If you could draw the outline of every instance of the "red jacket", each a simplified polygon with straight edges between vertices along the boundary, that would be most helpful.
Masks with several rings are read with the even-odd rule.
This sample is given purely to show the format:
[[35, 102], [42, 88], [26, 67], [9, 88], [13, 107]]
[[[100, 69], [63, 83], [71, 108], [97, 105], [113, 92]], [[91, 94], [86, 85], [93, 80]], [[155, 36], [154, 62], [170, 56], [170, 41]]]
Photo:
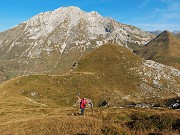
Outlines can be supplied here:
[[80, 102], [80, 108], [85, 108], [87, 103], [88, 102], [84, 99], [83, 98]]

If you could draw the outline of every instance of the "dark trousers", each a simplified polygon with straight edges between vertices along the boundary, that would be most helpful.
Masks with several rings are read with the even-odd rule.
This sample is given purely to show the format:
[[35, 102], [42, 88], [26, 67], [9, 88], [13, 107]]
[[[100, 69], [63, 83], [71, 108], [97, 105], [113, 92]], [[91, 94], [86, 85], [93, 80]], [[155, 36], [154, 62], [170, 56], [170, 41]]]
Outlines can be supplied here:
[[81, 114], [82, 115], [84, 115], [84, 112], [85, 108], [80, 108]]

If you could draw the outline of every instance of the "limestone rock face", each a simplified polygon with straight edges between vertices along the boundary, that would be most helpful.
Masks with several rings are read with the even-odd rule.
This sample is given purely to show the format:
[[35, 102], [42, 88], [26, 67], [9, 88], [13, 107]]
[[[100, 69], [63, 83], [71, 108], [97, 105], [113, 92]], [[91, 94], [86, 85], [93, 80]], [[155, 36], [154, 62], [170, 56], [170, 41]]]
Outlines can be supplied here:
[[106, 43], [116, 43], [131, 49], [136, 46], [141, 46], [145, 44], [150, 41], [153, 37], [153, 35], [140, 29], [130, 25], [122, 24], [112, 19], [103, 17], [95, 11], [89, 12], [83, 12], [80, 8], [71, 6], [72, 7], [63, 7], [50, 12], [41, 13], [22, 23], [15, 27], [4, 32], [0, 33], [0, 65], [6, 66], [6, 71], [10, 72], [10, 76], [24, 75], [34, 73], [57, 73], [67, 71], [70, 69], [74, 62], [78, 60], [84, 53], [94, 49]]

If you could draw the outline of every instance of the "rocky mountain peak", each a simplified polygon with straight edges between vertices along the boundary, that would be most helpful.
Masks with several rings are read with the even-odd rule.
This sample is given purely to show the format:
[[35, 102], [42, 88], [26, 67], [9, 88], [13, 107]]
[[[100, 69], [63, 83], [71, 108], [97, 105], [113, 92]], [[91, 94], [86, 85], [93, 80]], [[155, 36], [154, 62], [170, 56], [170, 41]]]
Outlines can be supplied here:
[[[142, 30], [133, 26], [120, 23], [112, 19], [103, 17], [95, 11], [90, 12], [86, 12], [77, 7], [69, 6], [71, 7], [63, 7], [56, 9], [52, 11], [41, 13], [35, 16], [13, 28], [0, 34], [0, 51], [2, 62], [3, 66], [8, 67], [8, 69], [16, 72], [20, 72], [24, 74], [27, 72], [59, 72], [70, 69], [71, 65], [80, 58], [83, 54], [100, 46], [107, 43], [115, 43], [126, 47], [130, 49], [134, 48], [138, 46], [142, 46], [154, 38], [154, 35], [148, 32]], [[11, 60], [10, 64], [7, 60]]]
[[41, 13], [33, 17], [25, 23], [27, 23], [26, 28], [30, 33], [30, 37], [32, 35], [31, 39], [37, 39], [41, 36], [45, 36], [53, 31], [57, 26], [62, 24], [63, 23], [69, 23], [70, 30], [73, 26], [79, 25], [77, 24], [80, 23], [81, 20], [85, 20], [90, 25], [94, 24], [98, 25], [99, 21], [103, 20], [103, 18], [101, 15], [94, 11], [86, 13], [79, 8], [77, 7], [71, 6], [69, 7], [62, 7], [50, 12]]
[[74, 6], [70, 6], [68, 7], [61, 7], [57, 9], [53, 10], [56, 12], [61, 12], [63, 10], [68, 12], [73, 11], [74, 12], [79, 11], [83, 12], [82, 11], [79, 7]]

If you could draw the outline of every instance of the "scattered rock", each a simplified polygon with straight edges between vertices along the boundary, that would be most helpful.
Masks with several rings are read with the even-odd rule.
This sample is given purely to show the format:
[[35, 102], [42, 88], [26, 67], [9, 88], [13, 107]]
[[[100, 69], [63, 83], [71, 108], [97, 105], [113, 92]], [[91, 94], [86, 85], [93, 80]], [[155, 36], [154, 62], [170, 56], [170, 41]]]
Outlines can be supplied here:
[[171, 109], [180, 109], [180, 98], [178, 97], [179, 98], [168, 99], [166, 102], [166, 106]]

